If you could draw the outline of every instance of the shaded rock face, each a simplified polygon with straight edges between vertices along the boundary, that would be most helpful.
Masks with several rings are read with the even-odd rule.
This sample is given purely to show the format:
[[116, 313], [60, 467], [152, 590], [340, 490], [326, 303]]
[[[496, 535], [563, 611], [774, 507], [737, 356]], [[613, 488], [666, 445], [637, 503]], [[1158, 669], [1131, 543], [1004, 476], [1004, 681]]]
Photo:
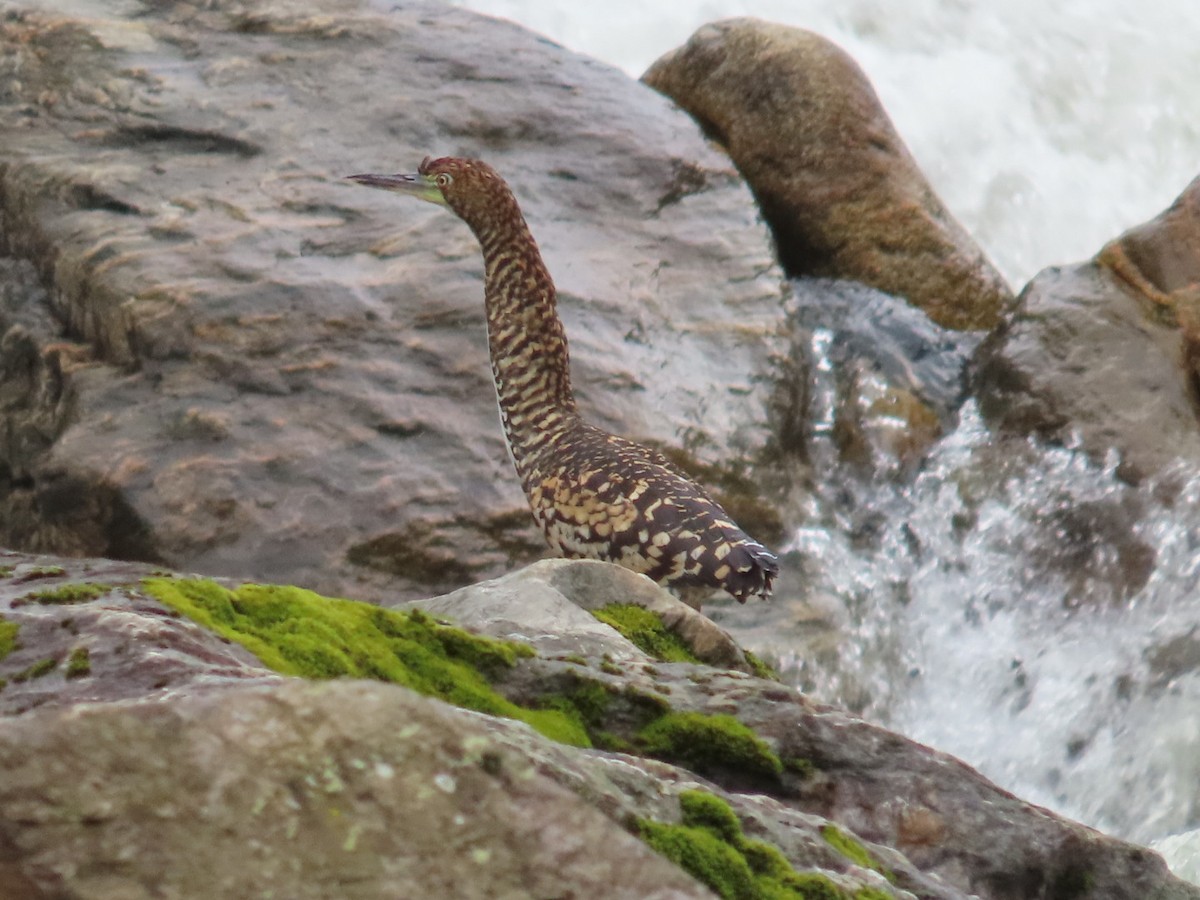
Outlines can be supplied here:
[[1000, 431], [1024, 436], [1032, 433], [1060, 441], [1076, 434], [1086, 449], [1099, 458], [1114, 450], [1120, 457], [1118, 472], [1132, 483], [1165, 472], [1179, 461], [1189, 470], [1200, 464], [1200, 430], [1197, 426], [1197, 358], [1200, 286], [1200, 182], [1197, 178], [1166, 212], [1107, 245], [1093, 261], [1070, 267], [1050, 269], [1038, 275], [1022, 293], [1011, 319], [983, 344], [976, 360], [976, 388], [985, 417]]
[[705, 25], [683, 46], [655, 62], [642, 79], [674, 100], [725, 148], [751, 186], [772, 229], [779, 257], [790, 276], [811, 275], [854, 280], [907, 299], [941, 325], [958, 329], [986, 329], [995, 325], [1011, 294], [1002, 277], [935, 196], [881, 106], [864, 74], [853, 60], [833, 43], [811, 32], [742, 17]]
[[484, 156], [511, 181], [558, 283], [581, 408], [598, 426], [683, 448], [710, 464], [752, 459], [767, 442], [774, 359], [787, 349], [778, 332], [782, 284], [748, 192], [685, 116], [638, 83], [510, 25], [442, 5], [404, 2], [386, 11], [342, 4], [230, 3], [98, 6], [86, 20], [63, 17], [54, 3], [14, 6], [3, 25], [0, 170], [1, 325], [0, 542], [39, 550], [126, 557], [366, 596], [447, 590], [544, 554], [501, 439], [486, 349], [480, 252], [467, 228], [446, 212], [357, 187], [341, 177], [360, 170], [411, 171], [426, 153]]
[[[491, 601], [480, 630], [509, 636], [523, 621], [537, 651], [490, 675], [494, 689], [529, 709], [564, 709], [573, 702], [594, 741], [624, 742], [623, 753], [552, 742], [519, 722], [462, 710], [391, 684], [345, 680], [321, 683], [272, 675], [251, 655], [160, 606], [143, 585], [144, 576], [177, 577], [139, 565], [8, 554], [0, 562], [0, 694], [7, 716], [0, 734], [0, 887], [5, 897], [259, 896], [377, 898], [404, 896], [701, 898], [713, 895], [634, 837], [635, 822], [680, 823], [683, 794], [700, 789], [727, 806], [744, 838], [767, 843], [826, 896], [916, 897], [925, 900], [1027, 900], [1032, 897], [1197, 899], [1200, 890], [1172, 878], [1157, 855], [1078, 826], [1002, 792], [962, 763], [841, 712], [811, 703], [790, 688], [737, 671], [650, 659], [620, 638], [583, 625], [579, 608], [618, 601], [696, 615], [656, 586], [613, 565], [584, 561], [548, 561], [474, 590]], [[462, 594], [429, 602], [430, 610], [478, 612]], [[549, 646], [538, 634], [552, 620], [569, 646]], [[90, 650], [88, 667], [70, 663], [80, 646]], [[19, 680], [41, 658], [55, 661]]]
[[680, 900], [713, 896], [676, 867], [532, 766], [530, 760], [496, 747], [467, 716], [396, 687], [366, 683], [291, 684], [269, 689], [232, 688], [218, 696], [133, 704], [96, 705], [29, 716], [9, 724], [0, 740], [0, 808], [5, 812], [9, 882], [23, 887], [4, 896], [32, 898], [52, 896], [362, 898], [448, 896], [464, 898], [594, 896]]

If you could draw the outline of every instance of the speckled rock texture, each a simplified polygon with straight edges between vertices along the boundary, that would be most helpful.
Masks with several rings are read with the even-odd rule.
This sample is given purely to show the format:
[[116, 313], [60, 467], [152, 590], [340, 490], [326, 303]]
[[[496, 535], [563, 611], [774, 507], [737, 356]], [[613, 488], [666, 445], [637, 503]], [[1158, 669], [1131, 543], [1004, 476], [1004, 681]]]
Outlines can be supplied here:
[[1116, 452], [1119, 473], [1132, 483], [1156, 476], [1172, 477], [1200, 465], [1200, 391], [1200, 177], [1192, 182], [1169, 209], [1111, 242], [1090, 262], [1043, 271], [1023, 291], [1012, 317], [980, 347], [975, 381], [983, 412], [998, 431], [1021, 436], [1035, 434], [1059, 441], [1076, 439], [1097, 458]]
[[[158, 604], [143, 588], [143, 578], [173, 573], [120, 563], [4, 553], [0, 561], [0, 698], [0, 896], [25, 898], [290, 897], [371, 900], [400, 896], [689, 898], [713, 895], [632, 835], [636, 820], [678, 823], [683, 791], [705, 790], [729, 804], [747, 838], [773, 844], [793, 867], [848, 897], [869, 887], [872, 898], [1027, 900], [1032, 897], [1200, 899], [1200, 889], [1174, 880], [1156, 854], [1079, 826], [1008, 795], [956, 760], [844, 713], [809, 702], [793, 689], [737, 671], [617, 653], [611, 638], [537, 652], [497, 675], [492, 685], [514, 703], [546, 709], [572, 696], [591, 696], [588, 732], [624, 749], [586, 749], [553, 742], [520, 723], [456, 708], [392, 684], [364, 681], [313, 682], [270, 674], [254, 657]], [[522, 594], [537, 591], [543, 615], [567, 622], [586, 588], [597, 602], [676, 603], [654, 585], [634, 586], [629, 573], [610, 565], [575, 561], [541, 565], [505, 582], [509, 599], [491, 605], [492, 630], [504, 633], [521, 620]], [[684, 743], [650, 743], [640, 725], [672, 719], [690, 724]], [[71, 662], [87, 649], [87, 667]]]
[[7, 725], [0, 739], [0, 806], [6, 817], [7, 897], [258, 897], [364, 900], [389, 897], [521, 898], [583, 896], [670, 900], [713, 896], [690, 877], [535, 768], [529, 759], [498, 746], [466, 715], [397, 687], [363, 682], [312, 684], [294, 681], [273, 689], [235, 687], [216, 695], [135, 703], [83, 705], [66, 712], [35, 713]]
[[642, 77], [645, 82], [673, 99], [724, 147], [753, 190], [775, 239], [779, 258], [791, 276], [810, 275], [854, 280], [906, 299], [944, 327], [979, 330], [994, 327], [1012, 294], [1002, 277], [937, 198], [896, 131], [863, 72], [843, 50], [816, 33], [750, 18], [735, 18], [704, 25], [684, 45], [656, 61]]
[[342, 177], [360, 171], [413, 171], [425, 154], [480, 155], [512, 183], [559, 287], [580, 405], [592, 422], [620, 433], [686, 450], [707, 465], [754, 461], [767, 444], [776, 360], [782, 355], [783, 283], [749, 192], [723, 156], [664, 98], [614, 69], [570, 53], [518, 27], [442, 4], [256, 0], [160, 4], [99, 0], [75, 18], [53, 1], [15, 0], [0, 23], [0, 286], [0, 542], [39, 551], [123, 557], [376, 598], [399, 589], [414, 597], [455, 588], [545, 554], [511, 467], [498, 424], [484, 329], [481, 255], [467, 227], [445, 211], [355, 186]]

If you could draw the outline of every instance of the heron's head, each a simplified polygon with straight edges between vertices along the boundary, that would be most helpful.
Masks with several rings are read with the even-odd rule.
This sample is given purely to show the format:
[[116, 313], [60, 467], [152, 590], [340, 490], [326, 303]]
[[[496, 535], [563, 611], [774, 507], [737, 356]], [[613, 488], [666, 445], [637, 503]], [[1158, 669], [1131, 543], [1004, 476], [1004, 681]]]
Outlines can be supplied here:
[[501, 204], [506, 205], [512, 195], [502, 178], [487, 164], [478, 160], [450, 157], [434, 159], [427, 156], [419, 166], [417, 173], [388, 175], [370, 174], [350, 175], [349, 179], [363, 185], [407, 195], [439, 205], [448, 207], [469, 223], [476, 221], [482, 216], [493, 215]]

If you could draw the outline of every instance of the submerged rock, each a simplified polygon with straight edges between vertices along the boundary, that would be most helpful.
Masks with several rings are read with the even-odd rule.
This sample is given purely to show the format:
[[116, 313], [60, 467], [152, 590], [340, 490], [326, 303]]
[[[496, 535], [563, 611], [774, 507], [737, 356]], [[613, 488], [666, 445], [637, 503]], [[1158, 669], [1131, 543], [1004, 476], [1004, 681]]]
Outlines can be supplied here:
[[988, 329], [995, 325], [1012, 294], [1001, 276], [937, 198], [887, 116], [863, 72], [845, 52], [826, 39], [809, 31], [740, 17], [705, 25], [682, 46], [655, 62], [642, 78], [691, 113], [710, 136], [723, 146], [751, 186], [775, 238], [778, 256], [789, 274], [851, 279], [906, 299], [943, 326], [959, 329]]
[[[793, 282], [794, 308], [788, 311], [795, 326], [793, 356], [805, 360], [809, 375], [808, 395], [798, 399], [794, 430], [786, 444], [809, 454], [819, 454], [815, 439], [827, 432], [837, 446], [837, 463], [849, 463], [852, 470], [872, 478], [905, 476], [916, 470], [938, 438], [953, 428], [967, 389], [967, 367], [981, 336], [942, 327], [900, 299], [856, 283], [823, 279], [798, 279]], [[824, 471], [836, 461], [816, 458], [813, 467]]]
[[[774, 681], [689, 662], [668, 662], [585, 635], [567, 654], [479, 637], [418, 612], [400, 612], [289, 588], [223, 584], [125, 564], [7, 554], [0, 572], [0, 698], [18, 696], [36, 681], [41, 708], [9, 703], [0, 739], [0, 883], [7, 896], [252, 896], [269, 890], [287, 897], [497, 896], [707, 897], [703, 883], [726, 896], [788, 896], [1016, 900], [1039, 896], [1198, 898], [1200, 890], [1173, 879], [1157, 856], [1024, 804], [952, 758], [817, 703]], [[646, 580], [606, 563], [555, 561], [478, 590], [492, 599], [480, 627], [507, 634], [525, 619], [526, 596], [533, 596], [532, 641], [543, 621], [568, 622], [585, 607], [622, 601], [669, 610], [674, 601]], [[430, 601], [441, 615], [455, 602]]]

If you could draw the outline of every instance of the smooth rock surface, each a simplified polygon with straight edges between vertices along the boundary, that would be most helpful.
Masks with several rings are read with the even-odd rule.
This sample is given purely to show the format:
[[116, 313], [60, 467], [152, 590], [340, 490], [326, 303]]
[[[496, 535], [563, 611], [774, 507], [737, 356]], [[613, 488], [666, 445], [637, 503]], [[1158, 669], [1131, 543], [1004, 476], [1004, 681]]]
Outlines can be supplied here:
[[1077, 438], [1098, 459], [1113, 450], [1119, 455], [1119, 473], [1131, 482], [1170, 472], [1178, 462], [1186, 472], [1200, 464], [1196, 351], [1200, 341], [1200, 182], [1197, 178], [1168, 210], [1109, 244], [1092, 262], [1041, 272], [1022, 293], [1012, 318], [982, 345], [977, 359], [976, 389], [984, 415], [999, 431], [1021, 435], [1035, 434], [1061, 441]]
[[[583, 655], [597, 659], [606, 655], [628, 661], [648, 661], [646, 654], [589, 612], [613, 604], [636, 604], [658, 615], [667, 629], [679, 636], [696, 657], [713, 666], [752, 672], [744, 654], [731, 635], [702, 614], [644, 576], [602, 561], [550, 559], [538, 562], [492, 581], [482, 582], [439, 597], [400, 604], [394, 608], [420, 608], [491, 636], [528, 642], [545, 655]], [[519, 621], [510, 617], [519, 611]]]
[[988, 329], [995, 325], [1012, 294], [1004, 280], [936, 196], [900, 138], [861, 69], [842, 49], [812, 32], [750, 18], [736, 18], [704, 25], [682, 46], [656, 61], [641, 78], [692, 114], [709, 135], [723, 146], [751, 186], [773, 231], [779, 258], [789, 274], [851, 279], [904, 298], [944, 326], [959, 329]]
[[355, 171], [412, 171], [426, 153], [484, 156], [511, 181], [557, 281], [581, 408], [599, 426], [687, 450], [706, 463], [752, 460], [766, 443], [775, 359], [784, 352], [781, 279], [749, 192], [688, 118], [643, 85], [512, 25], [436, 3], [240, 2], [177, 3], [95, 2], [74, 18], [54, 2], [6, 3], [0, 36], [9, 52], [0, 58], [0, 255], [2, 357], [0, 372], [0, 542], [41, 551], [132, 558], [376, 599], [398, 590], [412, 597], [457, 587], [544, 554], [502, 442], [485, 342], [481, 255], [468, 229], [444, 210], [361, 188], [342, 179]]

